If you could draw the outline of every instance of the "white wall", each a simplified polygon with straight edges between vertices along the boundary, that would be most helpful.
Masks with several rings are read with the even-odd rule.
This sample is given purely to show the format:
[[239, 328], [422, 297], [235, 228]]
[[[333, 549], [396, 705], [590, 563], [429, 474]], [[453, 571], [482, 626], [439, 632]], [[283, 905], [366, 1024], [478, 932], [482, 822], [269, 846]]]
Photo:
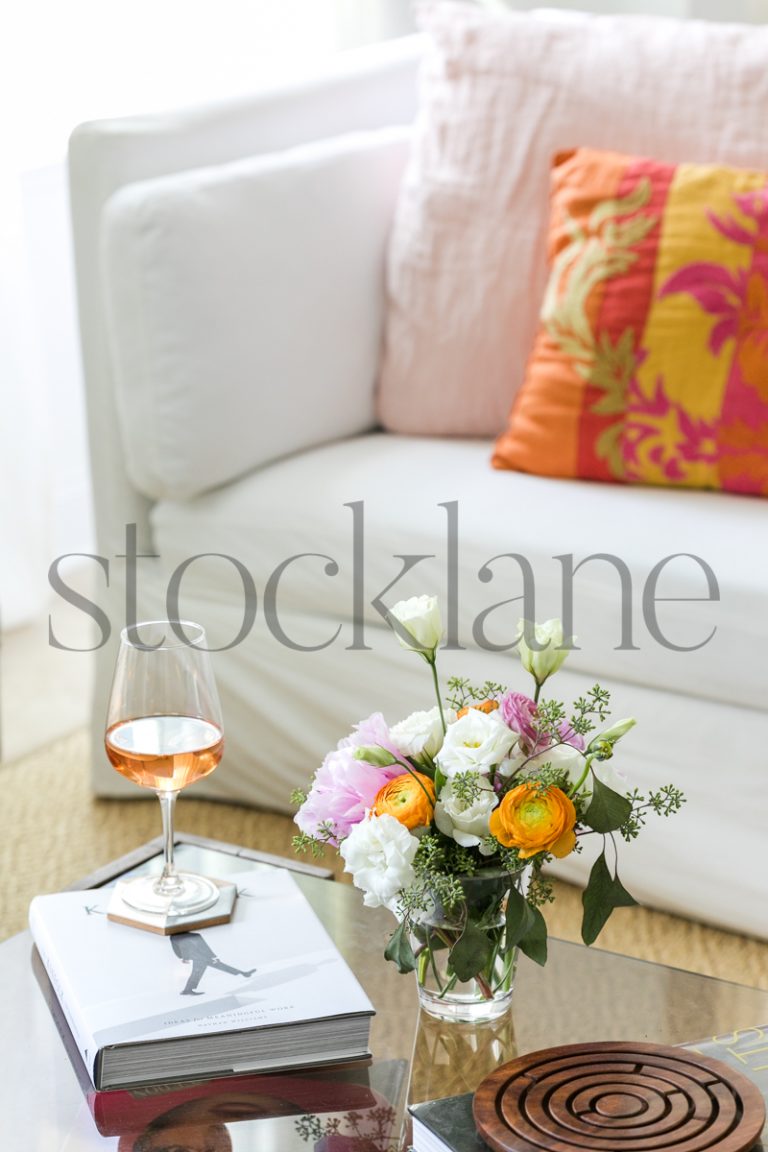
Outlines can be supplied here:
[[84, 397], [83, 393], [69, 219], [69, 200], [65, 165], [59, 163], [24, 173], [21, 178], [22, 200], [32, 313], [47, 414], [47, 472], [51, 489], [49, 543], [53, 556], [72, 551], [91, 551], [94, 541]]
[[0, 182], [0, 414], [0, 619], [4, 628], [28, 617], [45, 601], [45, 572], [50, 514], [48, 472], [48, 424], [42, 389], [43, 371], [32, 315], [32, 291], [24, 244], [22, 193], [19, 182], [10, 178]]

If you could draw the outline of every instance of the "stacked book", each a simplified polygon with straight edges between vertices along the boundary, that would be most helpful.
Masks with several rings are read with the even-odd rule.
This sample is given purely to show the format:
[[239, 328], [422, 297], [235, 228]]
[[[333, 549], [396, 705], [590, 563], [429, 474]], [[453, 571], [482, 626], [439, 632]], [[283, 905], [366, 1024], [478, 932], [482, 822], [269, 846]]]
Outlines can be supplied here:
[[30, 908], [30, 928], [59, 1008], [95, 1089], [119, 1089], [175, 1080], [199, 1079], [336, 1064], [368, 1058], [372, 1005], [288, 870], [266, 868], [231, 877], [239, 891], [231, 923], [166, 938], [107, 920], [108, 890], [60, 893], [35, 897]]

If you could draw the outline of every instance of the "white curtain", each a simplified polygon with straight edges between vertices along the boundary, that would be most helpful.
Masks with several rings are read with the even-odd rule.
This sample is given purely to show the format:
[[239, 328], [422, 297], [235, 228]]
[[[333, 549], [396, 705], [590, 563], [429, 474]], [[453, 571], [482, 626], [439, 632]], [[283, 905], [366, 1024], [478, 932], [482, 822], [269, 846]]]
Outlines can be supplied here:
[[48, 417], [44, 401], [43, 370], [33, 322], [32, 291], [24, 244], [21, 189], [19, 182], [9, 178], [0, 183], [0, 405], [0, 616], [3, 628], [13, 627], [40, 612], [46, 601], [46, 559], [51, 520]]

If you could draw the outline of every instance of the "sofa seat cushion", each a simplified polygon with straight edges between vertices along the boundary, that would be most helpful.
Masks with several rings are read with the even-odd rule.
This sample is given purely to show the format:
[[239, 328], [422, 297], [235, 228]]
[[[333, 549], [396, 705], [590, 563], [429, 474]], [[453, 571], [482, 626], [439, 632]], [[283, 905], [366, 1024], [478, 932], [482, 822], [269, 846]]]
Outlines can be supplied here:
[[[234, 643], [240, 630], [252, 631], [247, 643], [311, 650], [379, 648], [386, 643], [375, 598], [389, 605], [406, 596], [427, 592], [440, 595], [451, 648], [440, 660], [444, 675], [462, 670], [462, 647], [504, 648], [516, 641], [519, 616], [571, 618], [578, 646], [569, 659], [569, 668], [606, 683], [627, 682], [747, 707], [764, 708], [763, 656], [768, 636], [764, 581], [768, 565], [768, 507], [753, 498], [707, 492], [617, 486], [492, 470], [486, 440], [435, 440], [374, 433], [326, 445], [280, 461], [190, 501], [161, 501], [153, 510], [156, 549], [169, 579], [175, 570], [181, 612], [186, 601], [229, 604], [229, 617], [217, 645]], [[311, 618], [321, 623], [308, 634], [285, 622]], [[573, 571], [571, 594], [565, 573]], [[527, 591], [523, 571], [530, 567]], [[246, 617], [246, 591], [252, 614]], [[509, 682], [521, 674], [514, 666]]]

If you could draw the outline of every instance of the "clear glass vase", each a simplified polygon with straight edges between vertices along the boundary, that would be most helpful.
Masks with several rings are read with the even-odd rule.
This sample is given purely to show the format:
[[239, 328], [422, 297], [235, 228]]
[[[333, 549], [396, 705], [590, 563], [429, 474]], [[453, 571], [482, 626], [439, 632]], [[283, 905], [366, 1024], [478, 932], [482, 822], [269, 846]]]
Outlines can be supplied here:
[[[517, 962], [518, 948], [508, 943], [505, 916], [508, 893], [513, 886], [523, 893], [527, 885], [527, 869], [512, 874], [503, 869], [489, 868], [473, 875], [457, 877], [462, 887], [463, 899], [447, 908], [434, 896], [430, 910], [420, 916], [420, 923], [412, 927], [411, 942], [417, 963], [416, 972], [420, 1003], [425, 1012], [444, 1020], [475, 1022], [496, 1019], [508, 1011], [511, 1005]], [[470, 979], [460, 979], [454, 965], [462, 972], [468, 952], [483, 959], [479, 969]], [[463, 954], [461, 963], [452, 953], [456, 945]]]

